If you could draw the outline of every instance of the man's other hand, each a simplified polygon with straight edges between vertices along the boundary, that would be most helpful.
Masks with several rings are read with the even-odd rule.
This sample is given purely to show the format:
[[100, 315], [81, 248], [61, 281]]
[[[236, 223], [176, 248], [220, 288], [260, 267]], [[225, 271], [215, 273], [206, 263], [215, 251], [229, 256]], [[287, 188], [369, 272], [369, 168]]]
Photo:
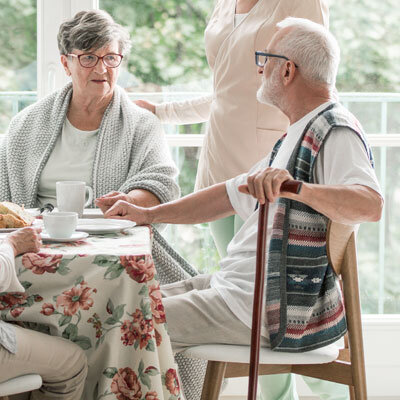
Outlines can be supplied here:
[[95, 202], [96, 206], [100, 208], [104, 215], [115, 203], [116, 203], [121, 200], [127, 202], [132, 202], [132, 200], [128, 194], [121, 192], [115, 191], [113, 191], [100, 197], [95, 200]]
[[137, 223], [137, 225], [143, 225], [152, 223], [150, 216], [149, 209], [133, 205], [126, 201], [119, 200], [109, 209], [105, 213], [105, 218], [121, 219], [125, 219], [130, 220]]

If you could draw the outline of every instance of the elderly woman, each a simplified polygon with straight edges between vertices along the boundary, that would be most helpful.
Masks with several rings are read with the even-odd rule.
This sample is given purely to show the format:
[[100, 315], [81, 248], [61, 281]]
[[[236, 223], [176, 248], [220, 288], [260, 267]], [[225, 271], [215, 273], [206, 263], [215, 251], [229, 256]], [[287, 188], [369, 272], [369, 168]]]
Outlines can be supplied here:
[[[179, 190], [174, 181], [176, 169], [171, 159], [160, 123], [154, 115], [132, 104], [123, 89], [116, 85], [121, 63], [131, 46], [127, 31], [103, 11], [83, 11], [61, 25], [59, 30], [58, 41], [62, 64], [66, 74], [71, 77], [72, 83], [22, 111], [12, 121], [0, 151], [0, 200], [7, 200], [33, 207], [56, 202], [56, 181], [73, 180], [85, 181], [87, 185], [92, 186], [96, 198], [114, 191], [122, 192], [122, 197], [134, 203], [149, 206], [172, 200], [178, 196]], [[104, 209], [100, 198], [98, 205]]]
[[[0, 149], [0, 201], [6, 200], [32, 207], [56, 202], [56, 181], [79, 180], [92, 187], [99, 207], [103, 210], [108, 208], [110, 199], [123, 199], [138, 205], [151, 206], [178, 198], [179, 190], [173, 179], [177, 171], [171, 159], [158, 117], [130, 102], [124, 90], [116, 85], [121, 63], [130, 46], [128, 33], [106, 13], [102, 11], [80, 12], [60, 26], [58, 41], [62, 64], [67, 75], [71, 77], [72, 83], [25, 109], [13, 118]], [[195, 270], [177, 255], [155, 229], [153, 245], [153, 257], [161, 283], [169, 283], [196, 274]], [[196, 388], [201, 388], [202, 373], [180, 357], [179, 363], [183, 370], [200, 379]]]

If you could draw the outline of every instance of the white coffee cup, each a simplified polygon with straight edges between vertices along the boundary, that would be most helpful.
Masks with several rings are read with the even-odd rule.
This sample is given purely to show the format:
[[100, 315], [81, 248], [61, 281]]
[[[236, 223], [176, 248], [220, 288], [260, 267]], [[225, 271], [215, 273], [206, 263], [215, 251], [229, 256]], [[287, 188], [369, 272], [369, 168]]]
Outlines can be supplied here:
[[[93, 199], [93, 191], [91, 187], [87, 186], [85, 182], [81, 181], [60, 181], [56, 183], [56, 187], [57, 207], [60, 212], [76, 212], [79, 217], [82, 217], [84, 208], [88, 206], [92, 203]], [[86, 193], [88, 193], [88, 198], [85, 203]]]
[[53, 238], [62, 239], [66, 239], [71, 237], [75, 230], [77, 226], [78, 218], [78, 214], [75, 212], [53, 212], [49, 213], [43, 214], [43, 220], [45, 229], [49, 236]]

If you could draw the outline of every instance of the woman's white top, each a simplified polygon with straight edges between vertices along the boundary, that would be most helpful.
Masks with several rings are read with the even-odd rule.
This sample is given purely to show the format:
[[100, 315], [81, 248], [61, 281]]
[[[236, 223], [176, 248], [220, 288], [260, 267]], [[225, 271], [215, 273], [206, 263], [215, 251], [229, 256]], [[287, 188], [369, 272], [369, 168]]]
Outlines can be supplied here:
[[236, 0], [218, 0], [205, 32], [205, 44], [207, 60], [213, 72], [213, 94], [191, 100], [173, 103], [165, 103], [156, 106], [156, 114], [164, 123], [187, 124], [209, 121], [208, 127], [200, 157], [196, 182], [196, 190], [224, 181], [247, 171], [257, 162], [268, 154], [276, 141], [286, 132], [289, 122], [286, 116], [275, 107], [259, 103], [256, 98], [256, 93], [261, 83], [261, 77], [255, 64], [255, 50], [265, 50], [274, 33], [278, 22], [289, 16], [307, 18], [328, 27], [329, 15], [326, 0], [259, 0], [248, 14], [235, 16]]
[[92, 172], [97, 142], [98, 130], [90, 131], [83, 131], [75, 128], [69, 121], [66, 117], [61, 134], [58, 138], [55, 146], [42, 172], [39, 183], [37, 197], [40, 208], [46, 203], [50, 203], [56, 206], [56, 181], [84, 181], [88, 186], [92, 186]]

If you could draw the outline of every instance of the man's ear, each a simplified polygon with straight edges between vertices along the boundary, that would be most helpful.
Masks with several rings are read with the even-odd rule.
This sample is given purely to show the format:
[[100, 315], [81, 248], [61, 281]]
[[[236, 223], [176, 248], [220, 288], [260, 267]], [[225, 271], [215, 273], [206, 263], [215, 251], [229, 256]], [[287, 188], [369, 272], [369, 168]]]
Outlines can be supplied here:
[[62, 54], [60, 58], [61, 64], [62, 64], [67, 76], [71, 76], [71, 72], [70, 72], [68, 64], [68, 60], [67, 56], [63, 55]]
[[287, 61], [284, 63], [283, 70], [283, 84], [286, 86], [290, 84], [294, 79], [296, 72], [296, 67], [293, 61]]

